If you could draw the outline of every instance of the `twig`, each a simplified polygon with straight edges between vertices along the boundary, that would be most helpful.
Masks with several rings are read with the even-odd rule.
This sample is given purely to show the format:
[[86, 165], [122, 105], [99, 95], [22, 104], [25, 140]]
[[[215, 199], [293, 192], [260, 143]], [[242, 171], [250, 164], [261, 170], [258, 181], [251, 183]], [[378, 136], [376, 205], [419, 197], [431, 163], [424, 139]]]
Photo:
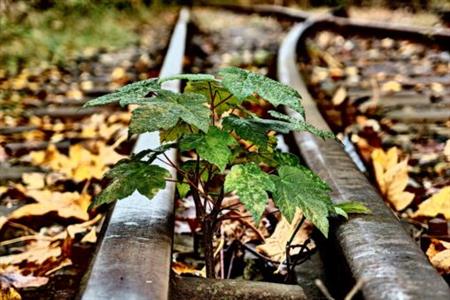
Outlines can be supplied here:
[[344, 299], [345, 300], [352, 300], [353, 298], [359, 290], [360, 290], [364, 283], [364, 281], [363, 279], [359, 279], [353, 287], [349, 292]]
[[316, 285], [322, 293], [326, 298], [328, 300], [336, 300], [334, 299], [336, 298], [332, 297], [327, 288], [322, 281], [323, 280], [317, 279], [316, 278], [315, 283]]
[[[220, 268], [221, 279], [223, 279], [225, 278], [224, 261], [224, 248], [222, 245], [220, 252], [220, 264], [221, 270]], [[225, 241], [223, 228], [221, 226], [221, 240], [224, 241]]]
[[8, 240], [0, 242], [0, 246], [4, 246], [16, 243], [21, 242], [32, 240], [43, 240], [52, 241], [52, 239], [51, 237], [35, 235], [31, 235], [33, 236], [23, 236]]

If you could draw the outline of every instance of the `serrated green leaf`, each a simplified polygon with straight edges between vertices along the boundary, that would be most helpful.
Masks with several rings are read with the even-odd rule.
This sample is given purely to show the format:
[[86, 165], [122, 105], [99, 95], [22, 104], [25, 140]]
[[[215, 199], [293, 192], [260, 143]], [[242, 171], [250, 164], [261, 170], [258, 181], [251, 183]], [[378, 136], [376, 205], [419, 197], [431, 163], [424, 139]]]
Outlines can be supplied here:
[[[201, 173], [200, 176], [203, 181], [207, 181], [210, 176], [212, 179], [212, 175], [217, 171], [217, 168], [213, 166], [210, 167], [212, 168], [208, 168], [209, 165], [207, 161], [203, 160], [202, 159], [199, 163], [199, 168]], [[197, 160], [190, 160], [183, 162], [181, 166], [179, 167], [185, 172], [190, 174], [188, 176], [192, 174], [196, 171], [197, 164]]]
[[224, 170], [230, 159], [232, 154], [229, 146], [237, 143], [232, 136], [226, 132], [219, 129], [217, 127], [211, 126], [206, 134], [201, 133], [188, 135], [180, 140], [180, 150], [185, 151], [195, 149], [200, 156], [202, 158], [218, 167], [222, 171]]
[[190, 188], [189, 184], [185, 183], [177, 183], [176, 186], [179, 196], [181, 199], [186, 197], [187, 193], [189, 192]]
[[127, 100], [139, 101], [137, 100], [143, 98], [149, 93], [159, 91], [161, 88], [158, 82], [158, 78], [153, 78], [145, 80], [136, 82], [122, 87], [116, 91], [112, 93], [91, 100], [85, 103], [83, 107], [90, 107], [95, 106], [104, 105], [116, 102], [121, 101], [121, 106]]
[[[188, 92], [200, 94], [204, 95], [208, 100], [210, 104], [212, 95], [215, 93], [214, 102], [215, 107], [215, 112], [220, 115], [231, 108], [237, 106], [242, 102], [232, 95], [228, 90], [224, 88], [220, 82], [216, 81], [189, 81], [185, 87], [184, 92]], [[225, 101], [223, 100], [228, 99]]]
[[334, 205], [334, 209], [336, 214], [341, 216], [345, 218], [346, 219], [348, 219], [348, 213], [347, 215], [346, 211], [339, 207], [335, 206]]
[[132, 194], [136, 189], [143, 195], [151, 199], [159, 190], [164, 188], [166, 184], [165, 179], [170, 177], [169, 171], [156, 165], [150, 165], [146, 162], [132, 161], [118, 163], [114, 168], [107, 172], [106, 177], [113, 179], [112, 183], [105, 188], [95, 199], [92, 206], [98, 206], [102, 204], [109, 203], [122, 199]]
[[239, 196], [240, 200], [251, 213], [256, 223], [258, 223], [267, 203], [268, 197], [267, 191], [274, 191], [275, 187], [269, 175], [261, 170], [255, 163], [251, 163], [249, 164], [232, 166], [230, 173], [226, 176], [224, 186], [225, 192], [229, 192], [236, 191], [237, 195]]
[[196, 94], [178, 94], [167, 91], [153, 98], [133, 111], [130, 126], [130, 132], [135, 133], [151, 132], [161, 129], [168, 129], [176, 125], [180, 119], [191, 125], [192, 125], [205, 132], [208, 130], [210, 114], [209, 109], [205, 106], [206, 100], [202, 95]]
[[327, 184], [311, 171], [303, 166], [294, 167], [290, 166], [281, 166], [278, 170], [278, 176], [273, 175], [271, 177], [276, 187], [276, 189], [273, 195], [275, 202], [280, 209], [283, 215], [290, 221], [294, 216], [296, 207], [299, 207], [303, 212], [306, 218], [312, 222], [325, 236], [327, 236], [329, 227], [328, 217], [330, 213], [335, 211], [330, 198], [330, 189]]
[[370, 209], [360, 202], [354, 201], [349, 201], [351, 202], [347, 202], [336, 204], [335, 207], [341, 209], [347, 213], [349, 214], [351, 213], [366, 214], [370, 214], [372, 213]]
[[198, 133], [199, 130], [195, 127], [188, 124], [182, 121], [179, 121], [175, 126], [165, 130], [166, 129], [161, 129], [160, 132], [160, 142], [166, 142], [175, 141], [185, 135], [194, 133]]
[[267, 146], [268, 138], [266, 134], [269, 129], [267, 126], [253, 122], [251, 119], [243, 119], [233, 115], [225, 117], [222, 121], [222, 125], [225, 130], [235, 131], [242, 139], [249, 141], [258, 146]]
[[[276, 122], [276, 126], [282, 127], [285, 122], [284, 126], [292, 131], [306, 131], [311, 133], [323, 139], [330, 138], [334, 138], [335, 136], [331, 131], [321, 130], [308, 123], [304, 119], [292, 117], [272, 110], [268, 112], [272, 116], [280, 120], [283, 120], [284, 122], [280, 121]], [[275, 130], [277, 129], [271, 128]]]
[[161, 154], [165, 152], [171, 148], [174, 148], [178, 145], [175, 143], [165, 143], [167, 144], [163, 144], [158, 147], [154, 149], [149, 149], [143, 150], [137, 153], [132, 155], [130, 159], [134, 161], [140, 161], [144, 158], [148, 158], [145, 160], [148, 164], [154, 161], [157, 155]]
[[255, 93], [269, 102], [276, 106], [281, 105], [285, 105], [304, 115], [304, 110], [301, 104], [301, 97], [298, 92], [290, 87], [262, 75], [254, 73], [235, 67], [230, 67], [220, 70], [219, 75], [223, 78], [222, 83], [228, 90], [240, 100], [243, 100]]
[[176, 80], [180, 80], [199, 81], [214, 81], [215, 77], [213, 75], [207, 74], [198, 73], [196, 74], [180, 74], [172, 76], [161, 78], [159, 79], [158, 83], [160, 84], [167, 81]]

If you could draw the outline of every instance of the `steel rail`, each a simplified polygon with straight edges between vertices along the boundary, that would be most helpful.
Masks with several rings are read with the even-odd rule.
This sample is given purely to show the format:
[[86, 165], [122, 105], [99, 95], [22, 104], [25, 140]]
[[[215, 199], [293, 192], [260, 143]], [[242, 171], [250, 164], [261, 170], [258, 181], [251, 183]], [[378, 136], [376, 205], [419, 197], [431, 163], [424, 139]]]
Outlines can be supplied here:
[[[294, 138], [301, 154], [310, 168], [331, 185], [333, 201], [337, 203], [348, 200], [360, 200], [373, 211], [372, 215], [352, 216], [348, 221], [335, 226], [330, 237], [341, 253], [336, 256], [344, 258], [344, 264], [334, 260], [333, 264], [348, 267], [355, 281], [362, 281], [362, 292], [364, 299], [450, 299], [450, 289], [444, 280], [430, 264], [423, 253], [402, 227], [397, 218], [385, 204], [379, 194], [348, 156], [340, 143], [334, 140], [321, 140], [308, 133], [295, 133]], [[299, 45], [304, 45], [305, 38], [316, 30], [324, 28], [329, 29], [330, 21], [316, 20], [309, 20], [305, 23], [295, 25], [284, 40], [279, 50], [278, 61], [278, 74], [280, 81], [294, 87], [302, 96], [308, 122], [324, 130], [328, 128], [298, 71], [297, 50]], [[420, 33], [410, 33], [414, 36], [420, 36]], [[340, 280], [338, 276], [331, 280]]]
[[[174, 221], [174, 200], [175, 186], [174, 182], [168, 182], [165, 189], [161, 191], [150, 201], [136, 191], [131, 196], [119, 201], [115, 206], [90, 274], [86, 287], [81, 297], [84, 300], [115, 299], [121, 300], [158, 299], [169, 299], [171, 261]], [[182, 72], [183, 59], [185, 50], [189, 13], [187, 9], [182, 9], [170, 41], [169, 47], [160, 73], [161, 77], [171, 76]], [[148, 133], [140, 135], [132, 153], [137, 153], [143, 150], [157, 147], [159, 143], [159, 133]], [[163, 84], [164, 88], [179, 92], [180, 86], [179, 81], [171, 81]], [[176, 151], [169, 151], [165, 153], [171, 160], [176, 161]], [[171, 173], [174, 177], [177, 173], [172, 167]], [[162, 164], [160, 161], [154, 164]]]

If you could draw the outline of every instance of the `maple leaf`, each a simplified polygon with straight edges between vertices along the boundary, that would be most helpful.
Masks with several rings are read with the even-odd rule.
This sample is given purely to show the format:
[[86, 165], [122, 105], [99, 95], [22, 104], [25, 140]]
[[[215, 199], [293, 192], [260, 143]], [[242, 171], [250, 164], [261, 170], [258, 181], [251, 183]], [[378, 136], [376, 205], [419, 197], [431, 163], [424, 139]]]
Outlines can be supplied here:
[[133, 111], [130, 126], [130, 132], [135, 133], [151, 132], [161, 129], [168, 129], [175, 126], [180, 119], [204, 132], [208, 131], [210, 112], [206, 104], [207, 100], [203, 95], [191, 93], [183, 94], [179, 94], [168, 91], [161, 91], [157, 96], [144, 103]]
[[185, 151], [195, 149], [200, 156], [202, 158], [218, 167], [222, 171], [224, 170], [230, 159], [232, 154], [229, 146], [237, 143], [232, 136], [226, 132], [219, 129], [217, 127], [211, 126], [206, 134], [201, 133], [188, 135], [183, 138], [180, 142], [180, 150]]
[[[300, 209], [296, 208], [295, 214], [291, 223], [283, 216], [277, 225], [272, 235], [265, 240], [264, 244], [256, 246], [257, 251], [282, 264], [286, 259], [286, 245], [290, 239], [299, 223], [303, 215]], [[292, 242], [292, 245], [296, 245], [303, 244], [310, 237], [313, 227], [311, 223], [307, 221], [305, 221], [295, 236]], [[299, 247], [290, 249], [290, 255], [297, 255], [301, 251]], [[307, 245], [308, 250], [313, 250], [315, 247], [314, 241]]]
[[[330, 138], [334, 138], [334, 134], [330, 131], [325, 130], [321, 130], [308, 123], [301, 116], [295, 117], [297, 116], [290, 116], [280, 113], [276, 111], [269, 111], [269, 114], [274, 117], [281, 121], [275, 120], [271, 122], [273, 126], [272, 129], [284, 133], [288, 133], [284, 131], [306, 131], [311, 133], [323, 139]], [[282, 130], [283, 126], [285, 128], [283, 132]]]
[[250, 119], [243, 119], [233, 115], [225, 117], [222, 121], [222, 125], [224, 130], [235, 131], [240, 137], [253, 143], [259, 146], [266, 146], [268, 139], [266, 134], [270, 127], [269, 125], [260, 123], [254, 122]]
[[136, 101], [143, 98], [151, 92], [156, 92], [161, 90], [160, 86], [156, 77], [153, 79], [149, 79], [133, 83], [125, 86], [117, 90], [116, 92], [99, 97], [100, 98], [93, 99], [85, 103], [84, 107], [89, 107], [103, 105], [121, 101], [121, 105], [126, 105], [128, 100], [129, 102]]
[[167, 81], [174, 80], [179, 80], [198, 81], [214, 81], [215, 77], [213, 75], [207, 74], [197, 73], [195, 74], [179, 74], [167, 77], [161, 78], [158, 81], [159, 85], [160, 84]]
[[436, 239], [432, 239], [429, 247], [426, 252], [427, 255], [430, 260], [431, 264], [442, 274], [450, 274], [450, 243], [448, 242]]
[[47, 190], [29, 190], [26, 194], [37, 201], [36, 203], [27, 204], [13, 211], [8, 217], [10, 219], [18, 219], [23, 217], [44, 215], [50, 212], [56, 212], [61, 218], [76, 218], [85, 221], [89, 219], [88, 208], [91, 201], [91, 196], [86, 193], [79, 194], [78, 192], [54, 192]]
[[450, 186], [446, 186], [438, 192], [428, 199], [419, 204], [418, 209], [414, 214], [413, 212], [413, 217], [417, 217], [421, 216], [428, 217], [434, 217], [439, 214], [443, 214], [446, 219], [450, 219]]
[[95, 199], [93, 203], [94, 206], [98, 206], [102, 204], [109, 203], [126, 197], [132, 194], [136, 190], [143, 195], [151, 199], [159, 190], [164, 188], [166, 184], [165, 179], [170, 177], [169, 171], [156, 165], [151, 165], [146, 162], [138, 161], [127, 161], [118, 164], [105, 174], [106, 177], [113, 179], [112, 183], [105, 188]]
[[396, 147], [389, 149], [387, 153], [380, 149], [375, 149], [371, 155], [376, 178], [380, 191], [391, 205], [398, 211], [405, 209], [410, 204], [414, 198], [414, 194], [404, 191], [408, 183], [409, 178], [407, 169], [408, 165], [408, 160], [406, 159], [400, 162], [399, 163], [398, 150]]
[[215, 112], [220, 115], [231, 108], [239, 105], [243, 101], [238, 99], [230, 93], [227, 89], [223, 87], [221, 83], [217, 81], [189, 81], [185, 87], [184, 92], [192, 92], [203, 95], [208, 99], [208, 103], [211, 103], [210, 99], [214, 97]]
[[277, 205], [280, 209], [282, 213], [288, 220], [292, 220], [296, 207], [299, 207], [303, 212], [306, 218], [311, 222], [327, 237], [329, 225], [328, 218], [330, 212], [335, 212], [329, 193], [331, 191], [328, 185], [310, 170], [302, 166], [292, 167], [294, 166], [282, 166], [278, 168], [278, 176], [272, 175], [271, 177], [276, 187], [273, 197]]
[[230, 173], [226, 176], [224, 186], [225, 192], [236, 191], [237, 195], [239, 196], [240, 200], [251, 213], [256, 223], [258, 223], [267, 203], [268, 197], [267, 191], [274, 191], [275, 189], [274, 183], [271, 180], [270, 175], [264, 172], [254, 163], [242, 165], [236, 165], [232, 167]]
[[304, 117], [304, 110], [301, 104], [301, 97], [296, 90], [288, 86], [266, 77], [265, 76], [254, 73], [235, 67], [228, 67], [219, 71], [219, 75], [223, 77], [222, 84], [226, 88], [241, 101], [255, 93], [275, 106], [281, 105], [285, 105], [293, 109], [298, 112]]

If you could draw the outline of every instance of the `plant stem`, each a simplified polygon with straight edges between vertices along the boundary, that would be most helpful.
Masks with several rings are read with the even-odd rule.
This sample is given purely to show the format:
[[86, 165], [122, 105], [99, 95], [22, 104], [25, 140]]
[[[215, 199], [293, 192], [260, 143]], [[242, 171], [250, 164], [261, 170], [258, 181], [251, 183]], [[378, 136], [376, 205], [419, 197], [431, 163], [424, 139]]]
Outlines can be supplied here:
[[208, 217], [204, 219], [203, 224], [203, 240], [205, 256], [205, 260], [206, 272], [207, 278], [215, 278], [215, 272], [214, 251], [213, 242], [214, 232], [213, 225], [210, 219]]

